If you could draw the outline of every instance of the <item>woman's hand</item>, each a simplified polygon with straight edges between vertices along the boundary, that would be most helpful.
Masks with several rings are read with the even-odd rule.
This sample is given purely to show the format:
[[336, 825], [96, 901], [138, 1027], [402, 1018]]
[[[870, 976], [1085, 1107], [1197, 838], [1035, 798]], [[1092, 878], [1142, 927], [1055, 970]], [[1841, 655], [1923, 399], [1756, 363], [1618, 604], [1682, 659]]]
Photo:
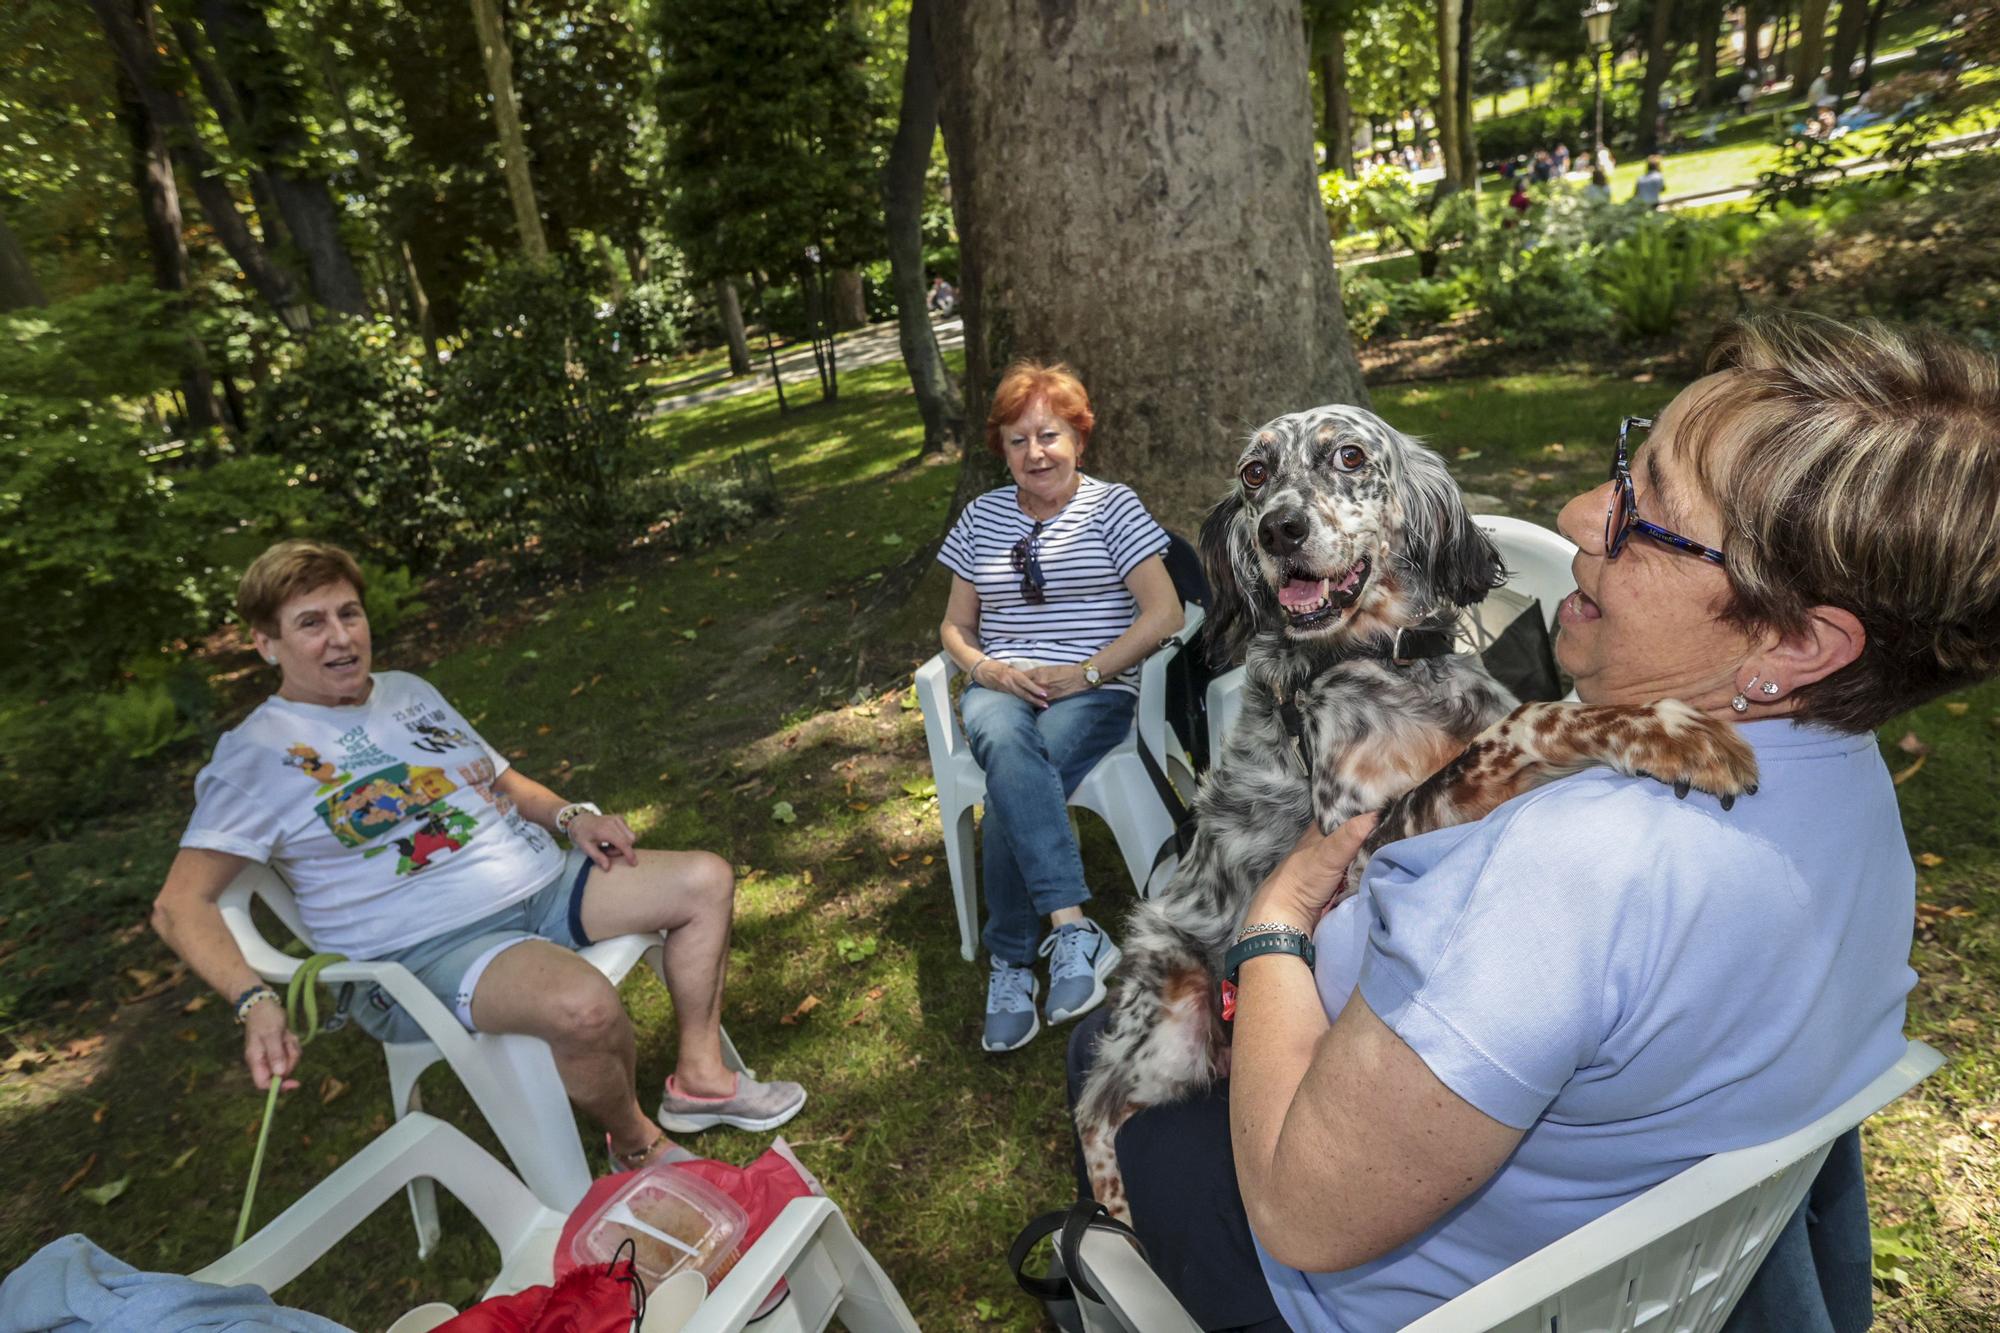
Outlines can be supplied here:
[[989, 656], [977, 664], [972, 678], [986, 688], [1004, 691], [1024, 700], [1037, 709], [1045, 709], [1051, 701], [1051, 694], [1035, 677], [1042, 668], [1027, 672]]
[[1311, 934], [1342, 886], [1350, 863], [1377, 822], [1377, 815], [1372, 812], [1348, 820], [1330, 834], [1321, 834], [1316, 822], [1309, 825], [1288, 855], [1257, 889], [1246, 917], [1247, 922], [1289, 924]]
[[573, 846], [583, 851], [598, 869], [608, 871], [615, 860], [621, 859], [636, 866], [635, 835], [623, 818], [615, 815], [593, 815], [586, 813], [575, 816], [568, 826], [568, 836]]
[[1085, 679], [1082, 665], [1058, 664], [1036, 667], [1025, 674], [1044, 690], [1044, 697], [1051, 702], [1095, 688]]
[[244, 1060], [255, 1085], [260, 1091], [268, 1088], [273, 1078], [283, 1079], [282, 1089], [289, 1092], [299, 1086], [298, 1080], [286, 1078], [297, 1066], [301, 1057], [300, 1043], [288, 1026], [283, 1002], [266, 1000], [252, 1005], [244, 1017]]

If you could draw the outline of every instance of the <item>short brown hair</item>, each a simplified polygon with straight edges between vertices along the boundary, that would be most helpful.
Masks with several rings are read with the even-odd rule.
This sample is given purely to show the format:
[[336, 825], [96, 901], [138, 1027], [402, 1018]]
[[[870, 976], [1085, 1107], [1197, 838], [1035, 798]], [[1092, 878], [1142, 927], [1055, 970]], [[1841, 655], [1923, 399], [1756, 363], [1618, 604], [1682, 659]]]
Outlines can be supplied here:
[[1796, 718], [1851, 732], [1870, 730], [1905, 710], [2000, 671], [2000, 361], [1934, 333], [1796, 314], [1747, 317], [1720, 330], [1708, 368], [1727, 377], [1675, 433], [1690, 442], [1697, 477], [1721, 516], [1732, 598], [1722, 614], [1743, 628], [1798, 632], [1816, 605], [1842, 607], [1859, 619], [1867, 640], [1856, 661], [1794, 692]]
[[273, 544], [253, 561], [240, 580], [237, 596], [237, 610], [242, 619], [253, 628], [273, 637], [280, 636], [279, 614], [285, 603], [294, 597], [346, 579], [359, 595], [365, 595], [365, 580], [356, 559], [344, 549], [328, 543], [304, 539], [292, 539]]
[[994, 392], [985, 427], [985, 446], [996, 456], [1005, 456], [1001, 435], [1005, 425], [1021, 416], [1037, 398], [1046, 401], [1051, 412], [1066, 422], [1077, 434], [1079, 451], [1088, 444], [1095, 421], [1088, 395], [1076, 373], [1064, 362], [1045, 364], [1030, 360], [1017, 360], [1008, 367]]

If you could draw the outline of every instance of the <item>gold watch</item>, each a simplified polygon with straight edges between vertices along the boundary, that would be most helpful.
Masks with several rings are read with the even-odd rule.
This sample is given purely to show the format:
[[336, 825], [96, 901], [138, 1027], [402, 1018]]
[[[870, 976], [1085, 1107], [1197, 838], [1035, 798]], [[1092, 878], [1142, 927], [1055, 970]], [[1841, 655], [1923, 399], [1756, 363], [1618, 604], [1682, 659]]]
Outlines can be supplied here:
[[1094, 659], [1087, 659], [1082, 664], [1084, 678], [1091, 689], [1099, 686], [1102, 680], [1102, 675], [1095, 663]]

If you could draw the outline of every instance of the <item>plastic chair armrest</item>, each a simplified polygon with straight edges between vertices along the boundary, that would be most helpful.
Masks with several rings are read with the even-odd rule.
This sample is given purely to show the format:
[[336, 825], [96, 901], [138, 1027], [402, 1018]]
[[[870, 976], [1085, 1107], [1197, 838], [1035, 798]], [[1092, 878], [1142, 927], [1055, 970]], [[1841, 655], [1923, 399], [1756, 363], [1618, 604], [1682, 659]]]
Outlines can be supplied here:
[[[1140, 668], [1140, 690], [1137, 717], [1140, 743], [1163, 763], [1169, 754], [1165, 708], [1166, 671], [1173, 658], [1186, 647], [1205, 621], [1205, 609], [1193, 603], [1183, 603], [1184, 623], [1180, 630], [1162, 641], [1161, 645], [1144, 659]], [[1181, 738], [1174, 737], [1176, 748], [1181, 748]]]
[[684, 1333], [741, 1329], [775, 1283], [783, 1277], [821, 1228], [840, 1214], [837, 1207], [827, 1198], [816, 1196], [792, 1200], [714, 1289], [684, 1328]]
[[951, 703], [950, 680], [960, 670], [947, 654], [940, 652], [923, 664], [914, 674], [914, 685], [925, 723], [926, 736], [934, 772], [939, 771], [965, 750], [967, 745]]

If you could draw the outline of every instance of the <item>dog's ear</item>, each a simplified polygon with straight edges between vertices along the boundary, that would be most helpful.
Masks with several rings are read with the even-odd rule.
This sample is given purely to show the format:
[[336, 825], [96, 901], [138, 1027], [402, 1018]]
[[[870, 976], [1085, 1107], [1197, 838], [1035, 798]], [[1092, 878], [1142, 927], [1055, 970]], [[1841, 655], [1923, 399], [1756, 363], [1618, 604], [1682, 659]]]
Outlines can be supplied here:
[[1434, 595], [1461, 607], [1477, 604], [1505, 580], [1505, 570], [1495, 545], [1473, 521], [1462, 492], [1438, 454], [1406, 437], [1401, 495], [1410, 561], [1427, 581]]
[[1262, 584], [1251, 561], [1248, 577], [1237, 550], [1239, 519], [1244, 504], [1235, 488], [1211, 510], [1199, 531], [1198, 542], [1210, 593], [1204, 630], [1210, 663], [1219, 669], [1232, 665], [1260, 626], [1256, 599]]

